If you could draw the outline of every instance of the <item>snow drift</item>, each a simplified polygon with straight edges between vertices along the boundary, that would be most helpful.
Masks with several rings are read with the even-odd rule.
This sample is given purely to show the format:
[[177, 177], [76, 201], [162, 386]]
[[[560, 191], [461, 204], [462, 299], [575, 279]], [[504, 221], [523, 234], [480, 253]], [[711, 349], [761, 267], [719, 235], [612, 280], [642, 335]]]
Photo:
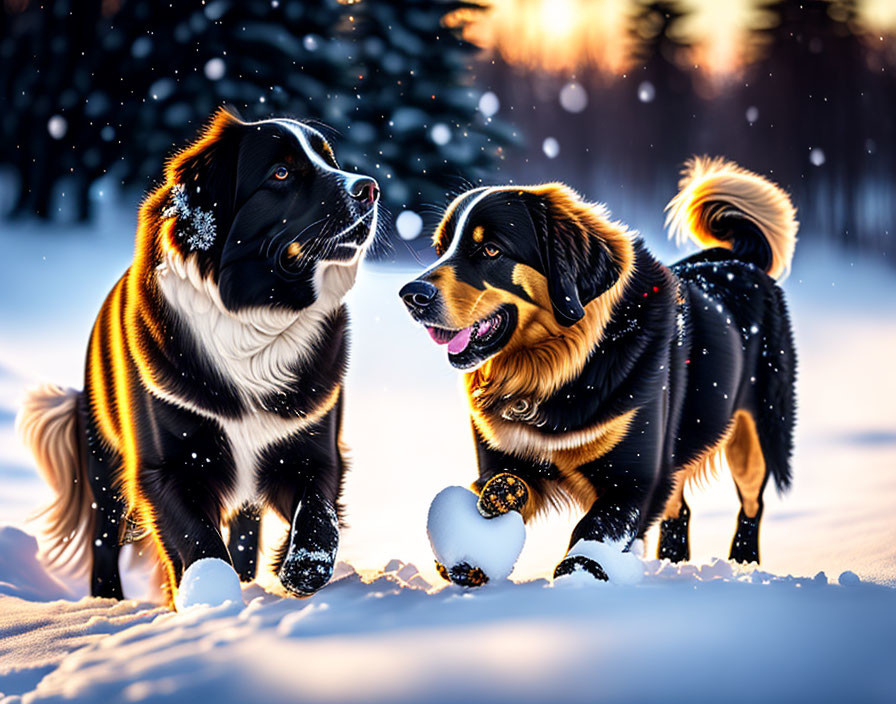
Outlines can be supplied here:
[[253, 585], [242, 588], [246, 606], [193, 607], [180, 614], [138, 601], [63, 600], [64, 590], [36, 561], [34, 540], [16, 528], [0, 528], [0, 625], [0, 700], [4, 702], [334, 701], [419, 702], [570, 701], [682, 702], [829, 701], [892, 701], [891, 667], [896, 651], [892, 635], [896, 626], [896, 590], [852, 580], [850, 586], [831, 585], [823, 572], [812, 578], [779, 577], [719, 560], [701, 566], [645, 561], [645, 580], [635, 587], [591, 581], [579, 587], [554, 588], [546, 581], [498, 584], [475, 593], [452, 586], [435, 592], [412, 566], [395, 560], [380, 572], [363, 576], [341, 562], [334, 582], [309, 600], [283, 599]]

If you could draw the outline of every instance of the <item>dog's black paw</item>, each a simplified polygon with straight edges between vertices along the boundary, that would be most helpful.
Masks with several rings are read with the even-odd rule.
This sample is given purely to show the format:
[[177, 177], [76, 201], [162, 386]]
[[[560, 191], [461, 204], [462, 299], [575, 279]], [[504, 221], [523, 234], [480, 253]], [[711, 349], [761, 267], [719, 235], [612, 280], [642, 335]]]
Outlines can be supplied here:
[[481, 515], [486, 518], [492, 518], [513, 511], [522, 512], [529, 499], [529, 488], [523, 480], [508, 473], [502, 473], [491, 478], [485, 485], [480, 493], [477, 507]]
[[660, 534], [657, 553], [659, 559], [668, 559], [673, 562], [683, 562], [689, 560], [689, 524], [690, 512], [686, 506], [682, 506], [678, 518], [664, 519], [660, 525]]
[[279, 571], [279, 579], [284, 588], [293, 595], [300, 597], [307, 597], [318, 591], [328, 583], [332, 575], [335, 561], [335, 551], [300, 549], [287, 555]]
[[449, 568], [447, 568], [441, 563], [436, 561], [436, 568], [440, 576], [445, 580], [464, 587], [473, 588], [481, 586], [488, 582], [488, 578], [480, 568], [471, 566], [467, 563], [463, 562]]
[[746, 516], [742, 509], [739, 514], [737, 530], [732, 542], [729, 559], [742, 563], [759, 563], [759, 529], [761, 512], [752, 518]]
[[585, 572], [589, 574], [599, 581], [608, 581], [608, 576], [599, 563], [587, 557], [579, 555], [575, 555], [567, 557], [558, 564], [554, 572], [554, 579], [580, 572]]

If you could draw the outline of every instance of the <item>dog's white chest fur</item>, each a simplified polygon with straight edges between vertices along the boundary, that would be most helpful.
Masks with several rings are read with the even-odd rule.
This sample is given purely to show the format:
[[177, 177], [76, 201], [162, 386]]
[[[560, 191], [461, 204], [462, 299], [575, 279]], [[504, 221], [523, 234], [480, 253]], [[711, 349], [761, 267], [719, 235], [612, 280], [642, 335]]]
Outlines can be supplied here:
[[215, 420], [221, 427], [229, 443], [235, 468], [236, 478], [227, 497], [228, 511], [257, 499], [256, 473], [258, 458], [266, 448], [306, 428], [319, 420], [316, 414], [287, 418], [265, 411], [260, 399], [295, 382], [294, 367], [310, 354], [327, 317], [335, 311], [354, 282], [357, 265], [320, 267], [315, 277], [316, 302], [307, 308], [296, 312], [259, 307], [235, 313], [226, 309], [221, 300], [216, 285], [209, 279], [201, 277], [193, 259], [182, 260], [170, 256], [157, 270], [159, 288], [166, 301], [190, 330], [217, 370], [239, 393], [249, 410], [238, 419], [222, 417], [196, 406], [164, 389], [151, 389], [160, 398]]
[[228, 496], [228, 510], [235, 510], [244, 504], [256, 500], [256, 465], [260, 453], [276, 442], [303, 429], [308, 424], [305, 419], [285, 419], [267, 412], [252, 412], [237, 420], [221, 418], [217, 419], [227, 438], [230, 446], [235, 469], [235, 481]]

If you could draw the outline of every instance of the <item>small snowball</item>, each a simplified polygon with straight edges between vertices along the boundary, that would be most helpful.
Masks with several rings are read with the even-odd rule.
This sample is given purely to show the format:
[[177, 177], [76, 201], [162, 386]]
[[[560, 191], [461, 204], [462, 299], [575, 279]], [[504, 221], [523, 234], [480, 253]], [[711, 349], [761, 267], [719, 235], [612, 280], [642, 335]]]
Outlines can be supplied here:
[[197, 605], [217, 606], [229, 601], [242, 606], [242, 592], [238, 575], [228, 563], [217, 558], [203, 558], [190, 565], [184, 574], [174, 602], [178, 611]]
[[854, 572], [847, 570], [840, 574], [838, 581], [840, 585], [845, 587], [850, 586], [855, 586], [861, 583], [860, 578]]
[[489, 519], [482, 517], [477, 508], [477, 495], [467, 489], [459, 486], [451, 486], [443, 490], [434, 498], [429, 511], [427, 527], [430, 542], [437, 559], [448, 568], [463, 563], [480, 568], [492, 582], [505, 579], [510, 575], [525, 543], [526, 533], [521, 515], [516, 512], [511, 512]]
[[605, 572], [611, 583], [630, 585], [640, 582], [644, 575], [644, 564], [640, 558], [632, 552], [623, 552], [619, 544], [585, 540], [579, 540], [569, 551], [568, 556], [581, 556], [590, 558], [599, 564]]

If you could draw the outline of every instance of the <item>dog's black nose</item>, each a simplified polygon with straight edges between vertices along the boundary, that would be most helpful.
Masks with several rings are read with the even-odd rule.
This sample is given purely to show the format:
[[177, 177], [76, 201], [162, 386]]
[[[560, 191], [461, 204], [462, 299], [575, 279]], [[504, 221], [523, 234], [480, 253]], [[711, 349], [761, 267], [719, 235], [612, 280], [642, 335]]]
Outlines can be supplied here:
[[420, 280], [415, 280], [408, 283], [400, 290], [399, 294], [405, 304], [411, 312], [423, 312], [434, 300], [438, 290], [434, 285], [428, 282]]
[[365, 206], [370, 207], [374, 204], [380, 195], [380, 191], [376, 180], [367, 176], [357, 178], [351, 182], [348, 188], [351, 197]]

